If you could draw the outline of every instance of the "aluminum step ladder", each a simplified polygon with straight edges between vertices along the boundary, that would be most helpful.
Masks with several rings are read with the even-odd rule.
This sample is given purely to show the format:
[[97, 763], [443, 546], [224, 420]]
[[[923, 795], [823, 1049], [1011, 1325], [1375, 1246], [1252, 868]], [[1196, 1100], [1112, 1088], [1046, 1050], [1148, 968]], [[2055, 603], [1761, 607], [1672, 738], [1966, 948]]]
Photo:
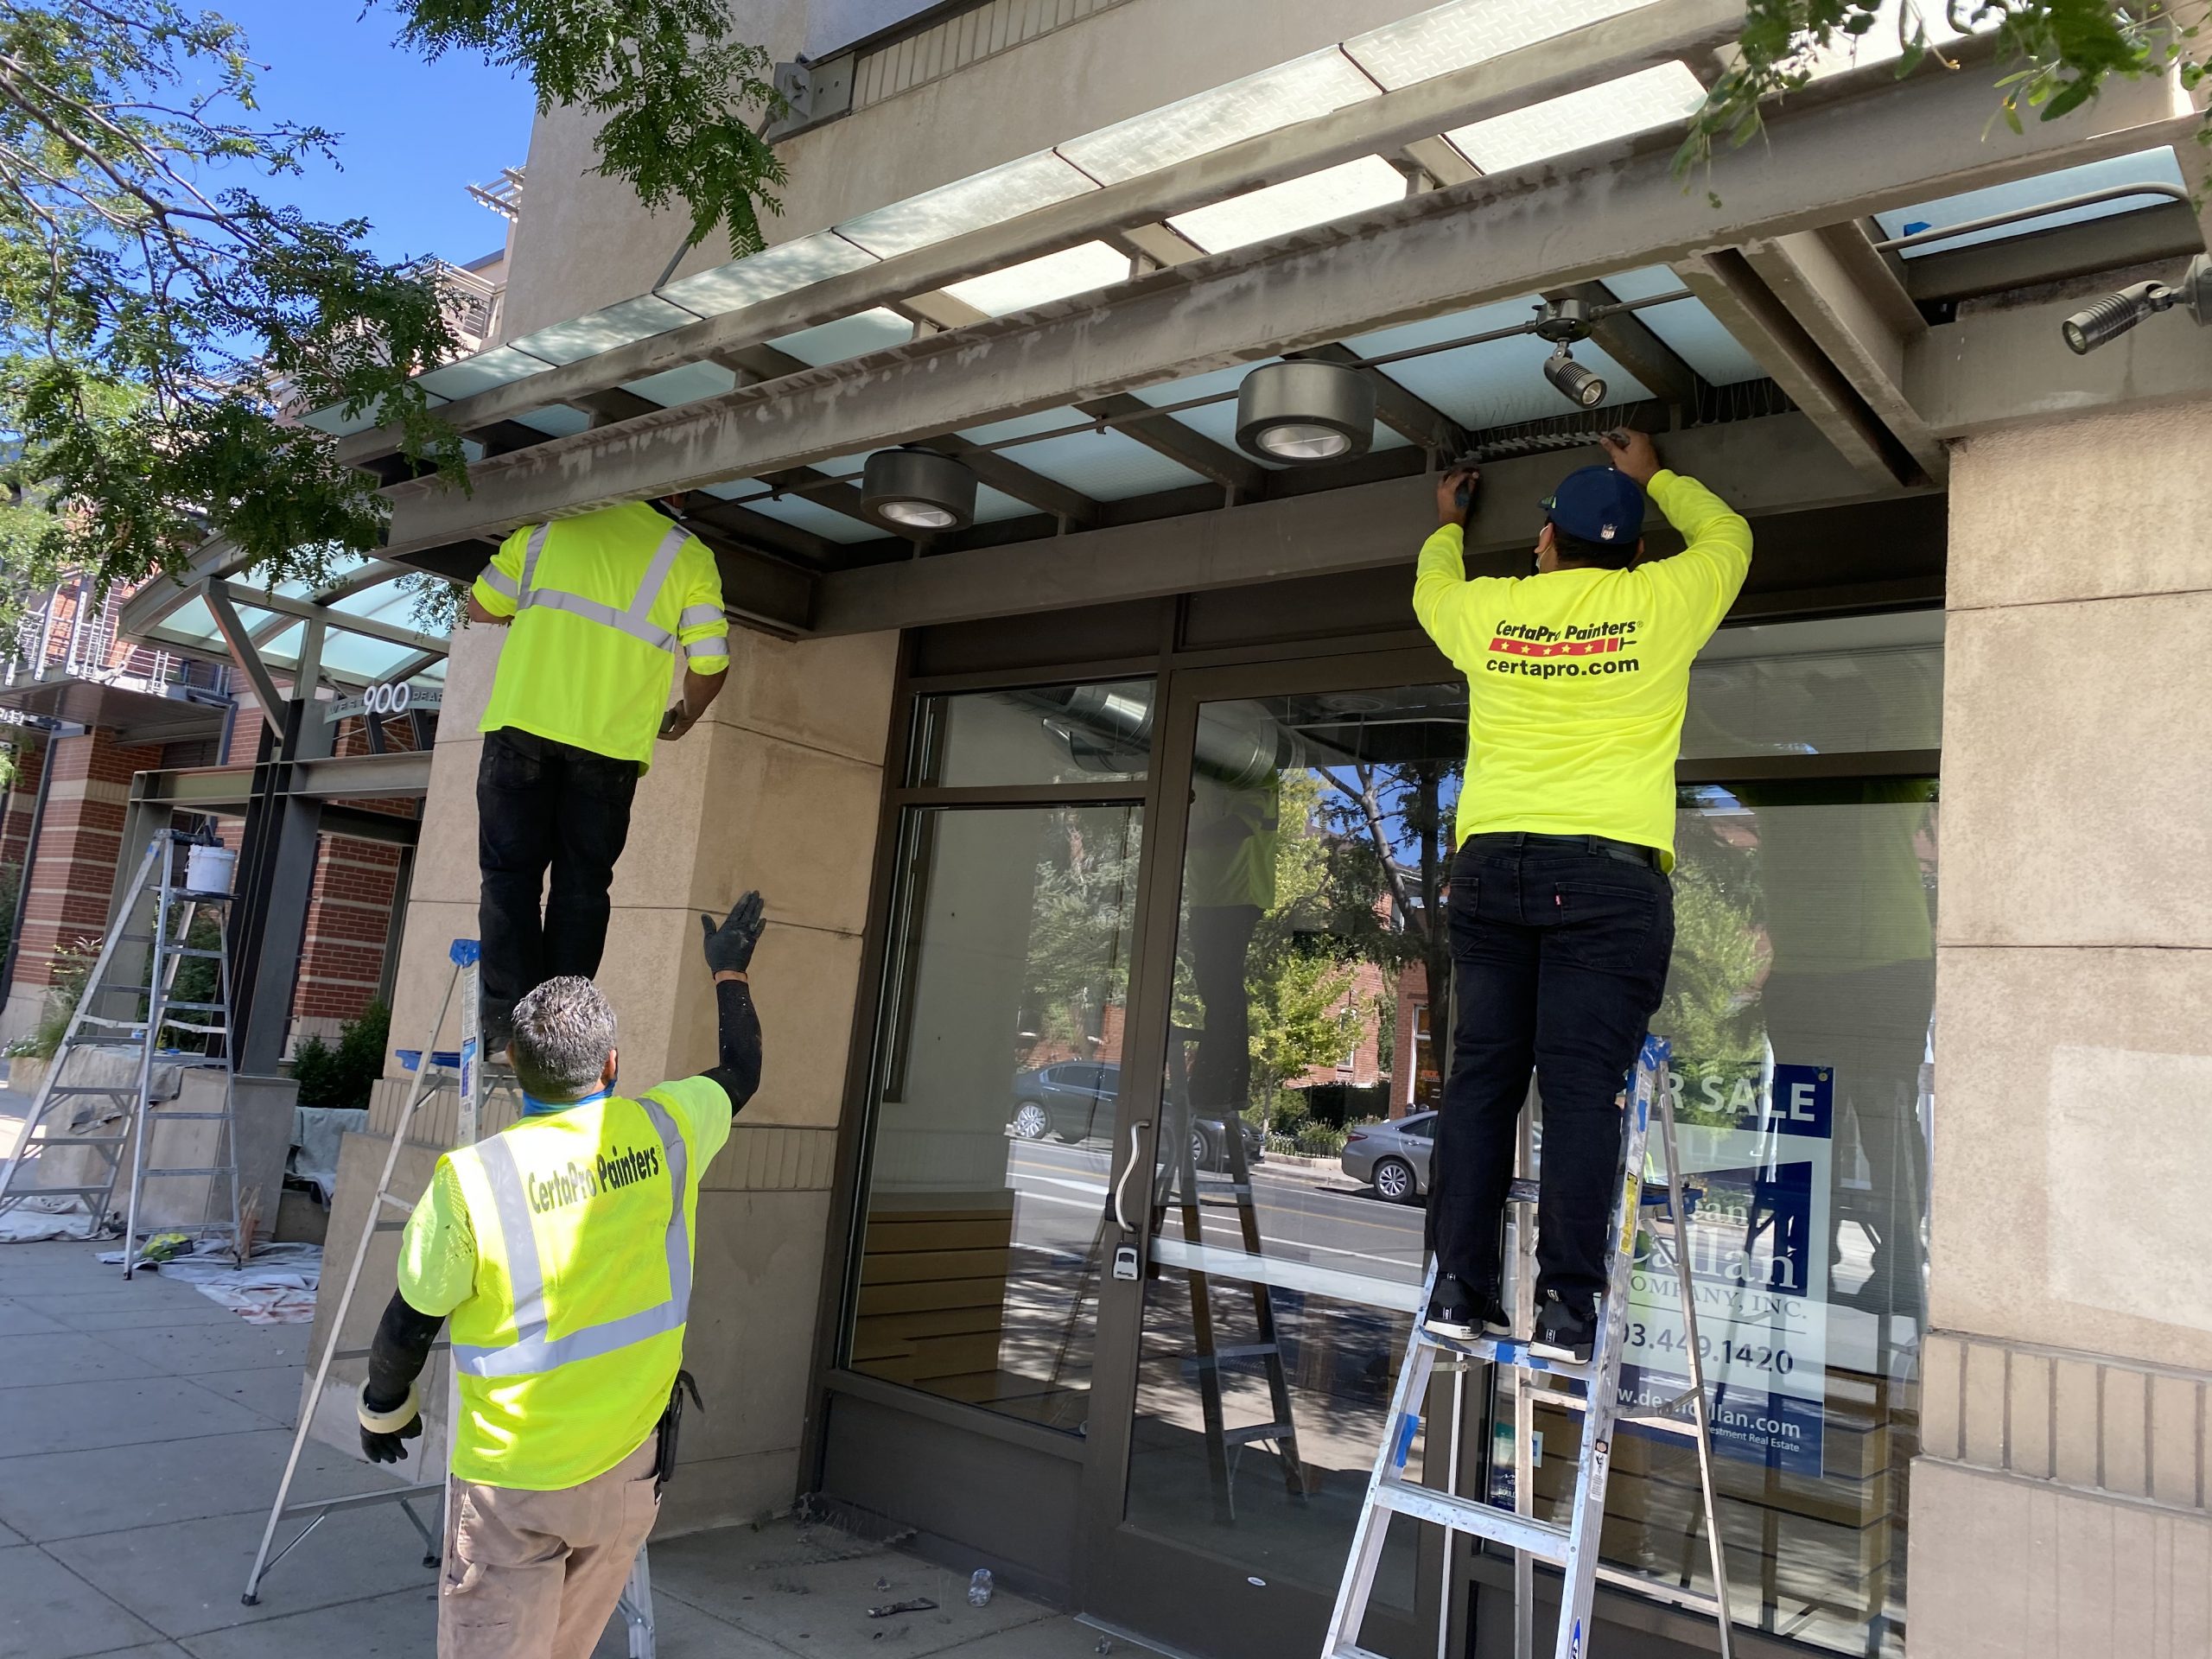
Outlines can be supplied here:
[[[94, 1235], [115, 1224], [111, 1214], [128, 1147], [130, 1166], [124, 1223], [125, 1279], [132, 1277], [138, 1262], [138, 1217], [148, 1181], [199, 1177], [210, 1184], [200, 1233], [226, 1238], [234, 1259], [242, 1259], [226, 916], [231, 893], [194, 890], [189, 884], [190, 835], [164, 829], [152, 838], [91, 969], [0, 1183], [0, 1214], [33, 1199], [69, 1198], [87, 1210]], [[151, 1097], [156, 1064], [222, 1072], [221, 1107], [213, 1110], [154, 1109]], [[155, 1143], [165, 1128], [187, 1122], [217, 1123], [212, 1157], [185, 1165], [155, 1162]], [[81, 1082], [94, 1051], [137, 1051], [130, 1081]], [[179, 970], [191, 961], [213, 963], [213, 999], [177, 995]], [[164, 1037], [181, 1033], [205, 1045], [198, 1052], [163, 1048]], [[194, 944], [194, 929], [204, 914], [213, 921], [213, 942]], [[66, 1168], [70, 1150], [85, 1167]]]
[[[1397, 1379], [1387, 1423], [1324, 1644], [1321, 1659], [1382, 1659], [1357, 1641], [1394, 1513], [1510, 1548], [1514, 1554], [1516, 1659], [1529, 1659], [1534, 1649], [1534, 1563], [1551, 1563], [1563, 1574], [1554, 1659], [1583, 1659], [1590, 1651], [1592, 1605], [1598, 1580], [1649, 1591], [1653, 1580], [1599, 1564], [1605, 1489], [1616, 1428], [1625, 1424], [1692, 1440], [1696, 1447], [1713, 1592], [1659, 1586], [1669, 1603], [1715, 1618], [1721, 1659], [1732, 1655], [1727, 1582], [1716, 1508], [1709, 1417], [1689, 1262], [1688, 1216], [1662, 1039], [1646, 1037], [1632, 1077], [1624, 1118], [1623, 1179], [1612, 1213], [1611, 1272], [1588, 1363], [1537, 1357], [1524, 1338], [1453, 1340], [1429, 1332], [1417, 1312]], [[1434, 1372], [1451, 1374], [1462, 1407], [1465, 1375], [1491, 1366], [1511, 1369], [1515, 1447], [1514, 1510], [1409, 1480], [1406, 1469]], [[1667, 1214], [1685, 1326], [1688, 1389], [1656, 1408], [1624, 1414], [1618, 1404], [1618, 1383], [1637, 1232], [1649, 1211]], [[1533, 1513], [1534, 1408], [1538, 1402], [1574, 1412], [1582, 1417], [1579, 1461], [1567, 1526], [1539, 1521]], [[1516, 1225], [1516, 1329], [1528, 1330], [1534, 1255], [1532, 1228]], [[1663, 1187], [1645, 1183], [1646, 1153], [1655, 1103], [1658, 1109], [1665, 1174]], [[1536, 1184], [1524, 1178], [1513, 1182], [1509, 1201], [1525, 1206], [1536, 1203]], [[1431, 1262], [1420, 1306], [1426, 1312], [1437, 1275]]]
[[[377, 1236], [403, 1231], [416, 1203], [394, 1191], [396, 1168], [417, 1115], [448, 1077], [456, 1083], [455, 1146], [474, 1145], [480, 1137], [486, 1082], [480, 1049], [480, 963], [478, 941], [456, 938], [448, 950], [454, 969], [421, 1051], [400, 1051], [404, 1065], [413, 1052], [416, 1079], [397, 1122], [299, 1417], [295, 1433], [241, 1600], [247, 1606], [257, 1605], [266, 1575], [334, 1513], [396, 1503], [425, 1543], [424, 1567], [442, 1567], [447, 1525], [435, 1535], [415, 1507], [419, 1502], [450, 1503], [450, 1484], [442, 1478], [332, 1498], [289, 1502], [291, 1488], [334, 1363], [368, 1358], [369, 1347], [340, 1347], [372, 1242]], [[655, 1659], [654, 1622], [645, 1550], [641, 1547], [619, 1606], [627, 1626], [630, 1659]], [[432, 1353], [448, 1355], [445, 1388], [448, 1431], [459, 1417], [458, 1382], [450, 1363], [450, 1342], [442, 1338], [432, 1344]], [[460, 1001], [461, 1036], [458, 1051], [436, 1052], [434, 1045], [457, 997]], [[271, 1554], [279, 1526], [296, 1518], [306, 1523]], [[512, 1087], [511, 1077], [496, 1087]]]

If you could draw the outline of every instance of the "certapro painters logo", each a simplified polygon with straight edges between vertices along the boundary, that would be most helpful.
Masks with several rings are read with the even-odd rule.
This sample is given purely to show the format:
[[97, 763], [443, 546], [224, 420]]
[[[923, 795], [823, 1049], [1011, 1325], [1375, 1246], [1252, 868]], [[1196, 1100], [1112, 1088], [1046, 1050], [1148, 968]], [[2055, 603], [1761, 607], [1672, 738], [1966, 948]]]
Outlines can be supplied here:
[[1634, 620], [1599, 623], [1555, 629], [1545, 626], [1515, 623], [1502, 619], [1496, 626], [1484, 669], [1489, 672], [1517, 674], [1546, 679], [1640, 671], [1641, 663], [1632, 655], [1637, 623]]
[[607, 1152], [590, 1164], [574, 1160], [546, 1174], [532, 1173], [526, 1178], [528, 1199], [534, 1214], [588, 1200], [660, 1174], [663, 1166], [659, 1147], [649, 1146]]

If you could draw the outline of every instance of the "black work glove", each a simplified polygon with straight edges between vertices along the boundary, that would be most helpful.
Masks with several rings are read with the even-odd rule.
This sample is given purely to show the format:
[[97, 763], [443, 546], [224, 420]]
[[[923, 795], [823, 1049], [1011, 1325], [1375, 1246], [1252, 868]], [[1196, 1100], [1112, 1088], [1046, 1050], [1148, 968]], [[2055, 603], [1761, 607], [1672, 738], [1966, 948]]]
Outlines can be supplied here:
[[[365, 1389], [359, 1408], [361, 1444], [365, 1456], [375, 1464], [396, 1463], [407, 1459], [406, 1440], [420, 1438], [424, 1430], [416, 1398], [411, 1388], [404, 1402], [387, 1412], [378, 1412], [369, 1404]], [[404, 1411], [410, 1414], [396, 1428], [371, 1427], [372, 1421], [389, 1422]]]
[[747, 972], [754, 950], [765, 927], [765, 905], [760, 893], [756, 890], [744, 893], [719, 927], [709, 914], [701, 913], [705, 958], [711, 973]]

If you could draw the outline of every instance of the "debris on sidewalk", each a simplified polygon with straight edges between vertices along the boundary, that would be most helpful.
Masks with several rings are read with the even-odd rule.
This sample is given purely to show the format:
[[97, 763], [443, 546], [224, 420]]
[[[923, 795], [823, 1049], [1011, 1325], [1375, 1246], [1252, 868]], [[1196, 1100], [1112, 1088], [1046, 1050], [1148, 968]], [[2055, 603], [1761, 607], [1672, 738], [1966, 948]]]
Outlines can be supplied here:
[[[141, 1253], [137, 1265], [159, 1272], [165, 1277], [188, 1284], [250, 1323], [262, 1325], [308, 1324], [313, 1318], [321, 1267], [322, 1247], [305, 1243], [268, 1243], [257, 1247], [246, 1268], [232, 1266], [227, 1243], [217, 1237], [200, 1239], [189, 1253], [162, 1256], [152, 1253], [155, 1239]], [[121, 1249], [101, 1254], [97, 1259], [105, 1264], [121, 1267], [125, 1258]]]
[[872, 1618], [881, 1618], [908, 1613], [938, 1610], [938, 1604], [927, 1597], [918, 1597], [868, 1609], [868, 1616]]

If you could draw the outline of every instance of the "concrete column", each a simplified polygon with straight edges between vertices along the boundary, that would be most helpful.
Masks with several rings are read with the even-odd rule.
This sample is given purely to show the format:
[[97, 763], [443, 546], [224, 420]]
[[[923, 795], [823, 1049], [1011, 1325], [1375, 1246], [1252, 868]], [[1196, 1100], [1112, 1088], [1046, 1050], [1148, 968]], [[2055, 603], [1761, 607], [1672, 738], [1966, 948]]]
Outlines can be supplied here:
[[[696, 915], [723, 912], [748, 887], [764, 892], [769, 922], [752, 975], [766, 1049], [763, 1086], [703, 1181], [686, 1363], [698, 1377], [709, 1408], [684, 1421], [685, 1472], [664, 1501], [661, 1533], [753, 1517], [786, 1507], [793, 1497], [845, 1064], [854, 1013], [895, 664], [896, 637], [881, 634], [789, 645], [739, 630], [731, 635], [732, 683], [684, 741], [660, 746], [636, 796], [627, 846], [613, 885], [613, 913], [599, 982], [618, 1009], [623, 1088], [633, 1091], [713, 1065], [716, 1022]], [[480, 626], [455, 632], [394, 1000], [393, 1046], [419, 1046], [447, 983], [448, 941], [478, 933], [474, 781], [482, 740], [477, 729], [505, 633]], [[383, 1146], [367, 1135], [349, 1137], [340, 1193], [372, 1179]], [[438, 1042], [457, 1041], [458, 1023], [449, 1021]]]
[[2211, 404], [2099, 416], [1977, 437], [1954, 451], [1945, 716], [1929, 1338], [1923, 1363], [1923, 1455], [1912, 1467], [1909, 1646], [1949, 1659], [2108, 1651], [2178, 1654], [2212, 1651], [2212, 1515], [2206, 1509], [2208, 1407], [2212, 1407], [2212, 1256], [2202, 1222], [2204, 1173], [2212, 1158], [2212, 730], [2205, 717], [2212, 686], [2212, 537]]

